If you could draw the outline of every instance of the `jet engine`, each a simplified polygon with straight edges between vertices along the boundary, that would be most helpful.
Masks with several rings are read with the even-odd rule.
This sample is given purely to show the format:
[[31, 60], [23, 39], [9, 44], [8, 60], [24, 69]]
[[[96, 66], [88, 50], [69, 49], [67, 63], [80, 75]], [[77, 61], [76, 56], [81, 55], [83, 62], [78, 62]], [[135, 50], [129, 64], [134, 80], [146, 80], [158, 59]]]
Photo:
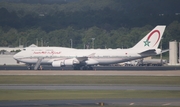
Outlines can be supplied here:
[[79, 64], [79, 61], [74, 59], [67, 59], [65, 60], [53, 61], [52, 64], [53, 67], [58, 67], [67, 66], [71, 66], [77, 64]]
[[88, 65], [95, 65], [99, 63], [99, 62], [93, 59], [90, 59], [90, 58], [86, 61], [84, 62]]

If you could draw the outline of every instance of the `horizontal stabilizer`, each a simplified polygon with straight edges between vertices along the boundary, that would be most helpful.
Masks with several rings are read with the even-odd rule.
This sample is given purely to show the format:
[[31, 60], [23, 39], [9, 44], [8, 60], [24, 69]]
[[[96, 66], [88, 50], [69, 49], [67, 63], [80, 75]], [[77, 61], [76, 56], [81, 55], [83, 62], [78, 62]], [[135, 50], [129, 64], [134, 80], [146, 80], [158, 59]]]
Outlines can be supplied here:
[[156, 54], [156, 50], [154, 49], [149, 49], [151, 50], [147, 50], [140, 53], [139, 54], [143, 56], [155, 55]]
[[164, 53], [169, 51], [169, 49], [165, 49], [167, 50], [162, 50], [161, 53]]

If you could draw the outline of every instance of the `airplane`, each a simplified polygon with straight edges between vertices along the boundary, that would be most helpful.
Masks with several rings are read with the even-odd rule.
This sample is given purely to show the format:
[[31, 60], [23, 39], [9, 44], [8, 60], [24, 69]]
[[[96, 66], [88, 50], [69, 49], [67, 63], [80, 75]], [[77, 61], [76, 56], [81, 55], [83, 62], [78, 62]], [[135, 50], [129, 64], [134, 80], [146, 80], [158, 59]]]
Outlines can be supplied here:
[[52, 67], [56, 67], [73, 66], [74, 70], [93, 70], [92, 66], [95, 65], [103, 65], [120, 63], [143, 58], [160, 54], [168, 51], [168, 49], [164, 50], [159, 49], [158, 47], [166, 27], [165, 25], [158, 25], [134, 46], [132, 48], [124, 49], [119, 49], [121, 48], [115, 49], [79, 49], [63, 47], [27, 47], [25, 48], [21, 51], [13, 56], [13, 58], [18, 61], [16, 62], [21, 62], [26, 64], [31, 67], [30, 68], [36, 70], [42, 65], [52, 65]]

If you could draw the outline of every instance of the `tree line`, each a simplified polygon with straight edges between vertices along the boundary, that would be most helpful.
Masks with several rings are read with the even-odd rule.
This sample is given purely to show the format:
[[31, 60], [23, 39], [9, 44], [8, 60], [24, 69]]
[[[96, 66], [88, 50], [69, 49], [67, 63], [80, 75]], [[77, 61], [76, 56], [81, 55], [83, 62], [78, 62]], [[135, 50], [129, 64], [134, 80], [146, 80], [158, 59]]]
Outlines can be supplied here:
[[[94, 42], [95, 48], [127, 48], [131, 47], [137, 43], [143, 37], [156, 26], [145, 25], [147, 26], [141, 27], [135, 27], [130, 29], [128, 28], [121, 27], [115, 30], [112, 30], [108, 31], [101, 28], [96, 27], [96, 26], [88, 28], [89, 29], [83, 29], [77, 30], [72, 27], [69, 27], [65, 29], [61, 29], [52, 31], [47, 33], [43, 30], [39, 28], [24, 30], [26, 31], [19, 31], [13, 28], [12, 28], [6, 32], [3, 31], [1, 26], [0, 31], [0, 46], [9, 46], [14, 47], [20, 45], [28, 46], [32, 44], [36, 44], [39, 46], [55, 46], [70, 47], [71, 43], [71, 39], [72, 40], [74, 49], [75, 48], [88, 48], [86, 47], [92, 48], [92, 44], [93, 42], [92, 38], [95, 38]], [[163, 48], [168, 48], [168, 42], [174, 40], [180, 41], [180, 24], [177, 20], [168, 25], [164, 33], [163, 40]]]
[[180, 13], [176, 12], [178, 11], [180, 2], [177, 0], [169, 1], [171, 0], [163, 0], [163, 4], [161, 0], [151, 0], [147, 1], [141, 0], [129, 0], [131, 1], [123, 0], [78, 0], [75, 2], [70, 2], [52, 3], [48, 4], [41, 1], [37, 3], [33, 3], [27, 0], [24, 2], [19, 3], [13, 2], [0, 2], [0, 46], [10, 46], [15, 47], [19, 45], [29, 46], [30, 44], [34, 44], [48, 46], [59, 46], [70, 47], [71, 40], [73, 43], [73, 48], [79, 48], [92, 47], [92, 38], [95, 38], [94, 43], [96, 48], [126, 48], [130, 47], [134, 45], [144, 36], [157, 25], [161, 24], [168, 25], [164, 35], [163, 44], [163, 48], [168, 48], [168, 41], [175, 40], [179, 41], [180, 39], [179, 32], [180, 34]]

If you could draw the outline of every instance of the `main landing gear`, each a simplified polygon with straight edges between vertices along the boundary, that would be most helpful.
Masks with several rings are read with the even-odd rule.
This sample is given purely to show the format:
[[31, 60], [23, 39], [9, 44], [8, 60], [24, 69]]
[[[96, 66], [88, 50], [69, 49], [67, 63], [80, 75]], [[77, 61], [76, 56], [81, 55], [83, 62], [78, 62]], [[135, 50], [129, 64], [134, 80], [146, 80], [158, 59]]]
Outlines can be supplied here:
[[27, 64], [28, 71], [29, 70], [33, 70], [34, 69], [34, 65], [32, 64]]
[[85, 66], [75, 65], [74, 68], [74, 70], [93, 70], [93, 67], [91, 66]]
[[42, 70], [43, 69], [41, 65], [36, 69], [34, 68], [36, 67], [32, 64], [27, 64], [27, 66], [28, 70]]

